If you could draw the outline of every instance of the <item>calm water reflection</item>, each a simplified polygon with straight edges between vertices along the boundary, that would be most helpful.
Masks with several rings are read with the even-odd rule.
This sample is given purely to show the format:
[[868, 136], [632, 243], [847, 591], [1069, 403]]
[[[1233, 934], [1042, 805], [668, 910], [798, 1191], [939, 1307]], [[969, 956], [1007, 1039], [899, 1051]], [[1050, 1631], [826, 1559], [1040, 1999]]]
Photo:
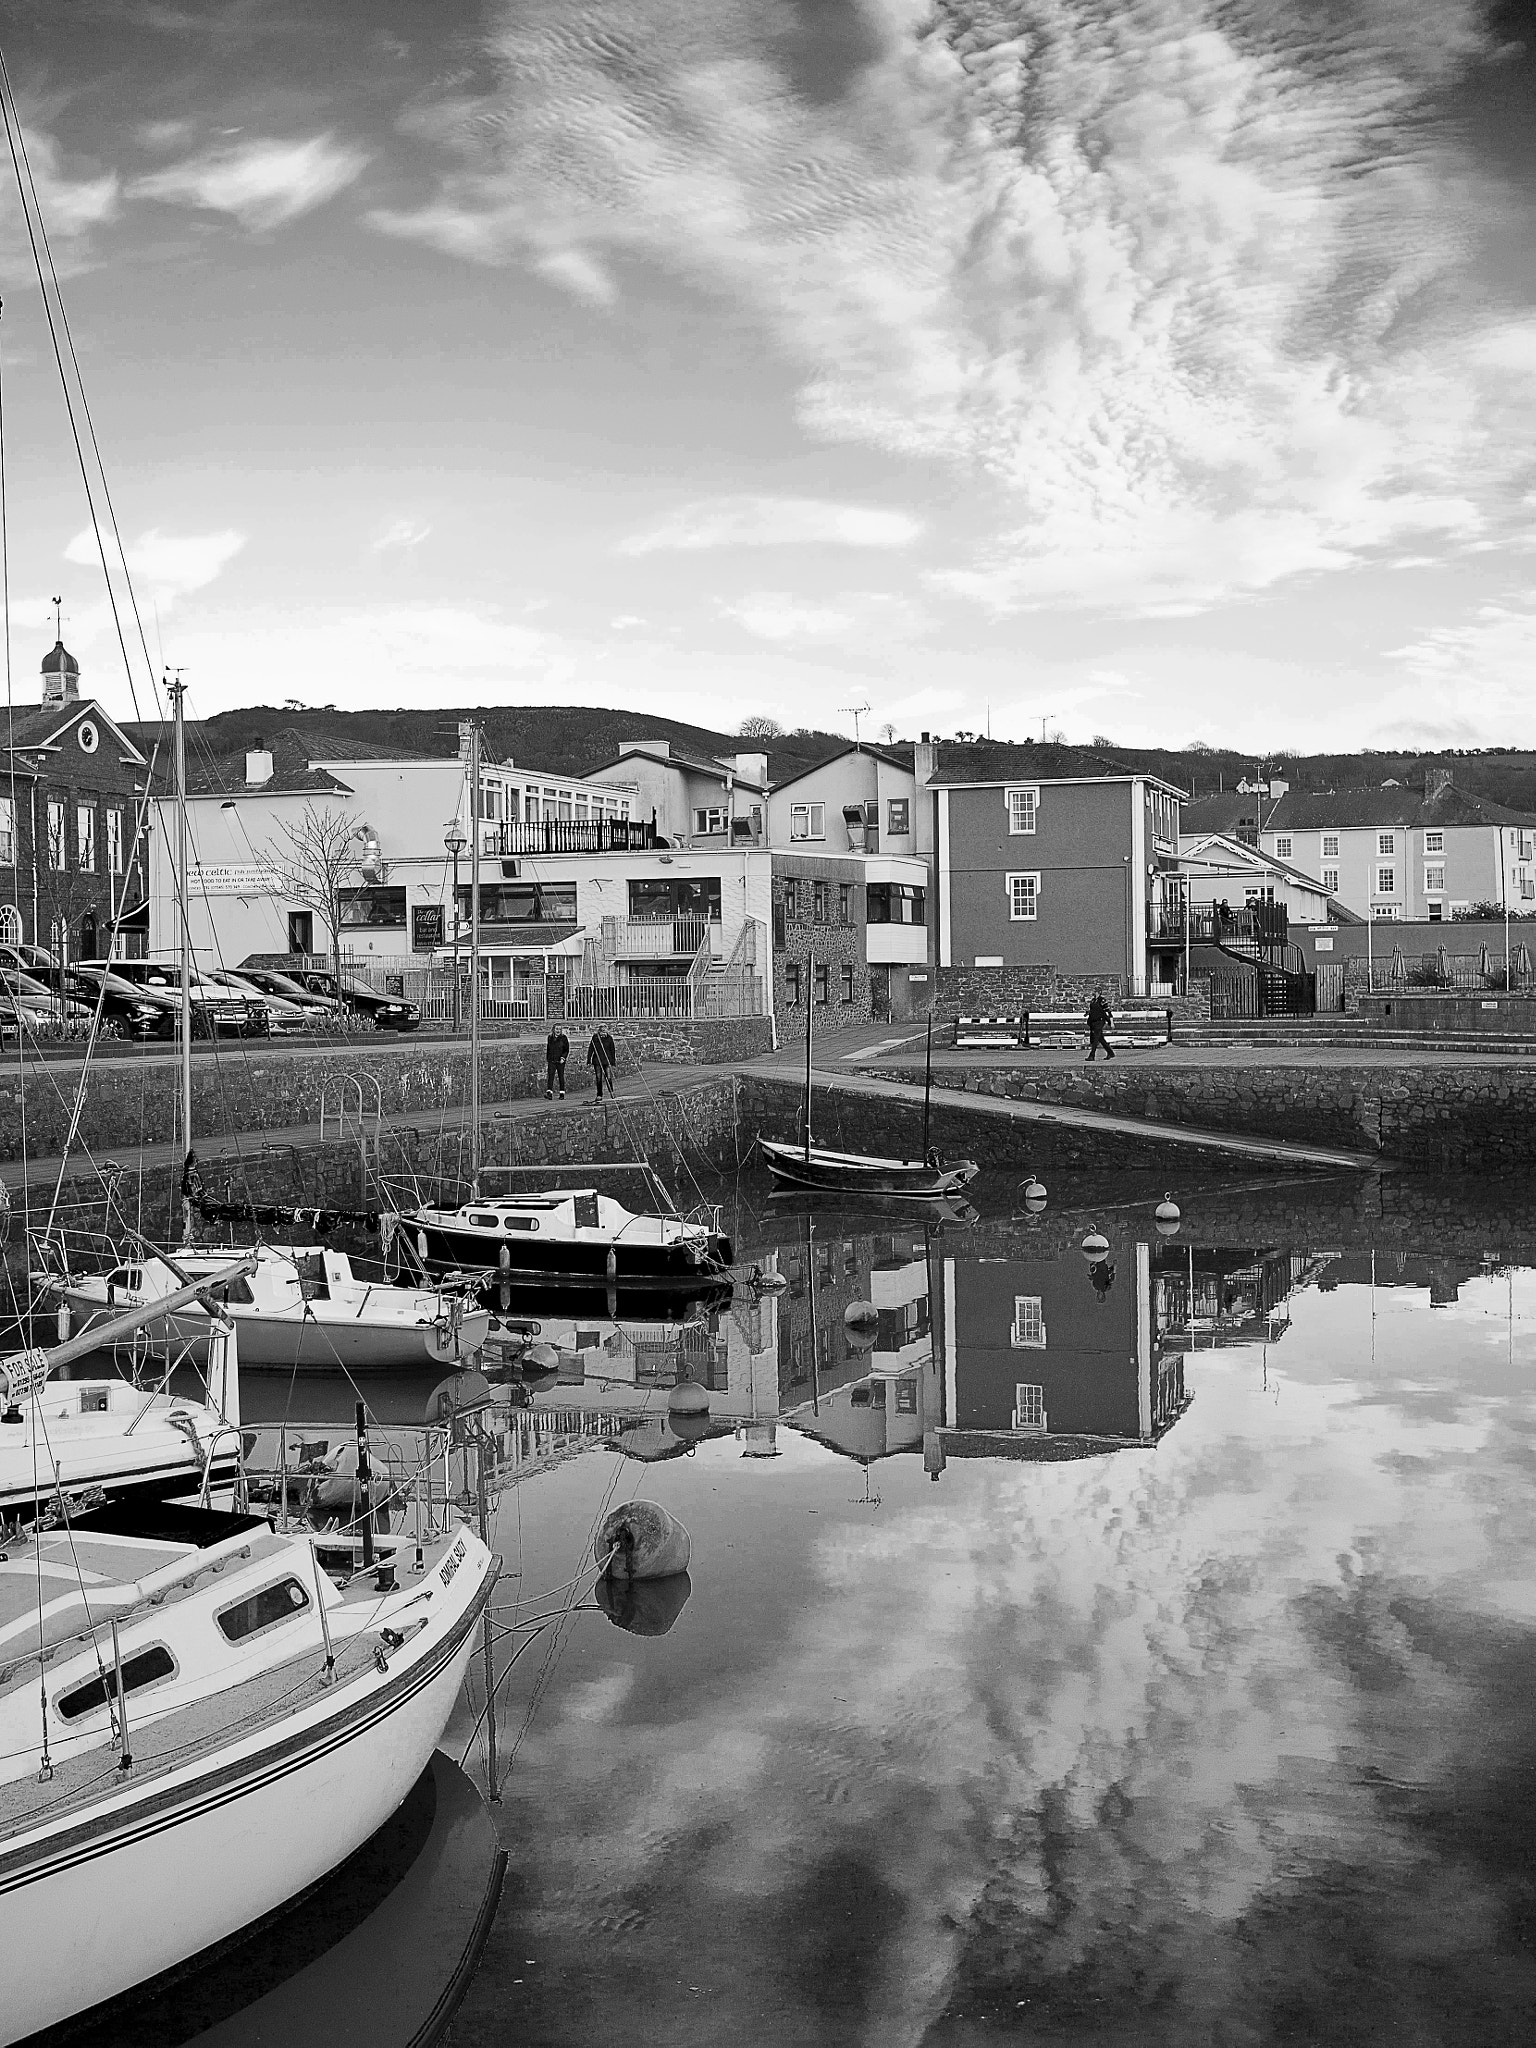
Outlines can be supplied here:
[[[496, 1539], [527, 1602], [580, 1569], [604, 1506], [639, 1493], [680, 1514], [695, 1541], [691, 1596], [660, 1635], [634, 1635], [594, 1610], [541, 1637], [508, 1678], [499, 1736], [513, 1760], [498, 1816], [514, 1874], [482, 1971], [452, 2032], [455, 2043], [843, 2043], [1523, 2041], [1535, 2006], [1536, 1602], [1536, 1273], [1493, 1258], [1162, 1243], [1143, 1219], [1110, 1234], [1110, 1284], [1061, 1235], [768, 1227], [758, 1252], [788, 1283], [683, 1329], [596, 1318], [555, 1331], [555, 1371], [502, 1431], [509, 1476]], [[709, 1423], [692, 1446], [668, 1422], [668, 1389], [680, 1373], [709, 1388]], [[863, 1334], [844, 1318], [854, 1300], [877, 1310]]]

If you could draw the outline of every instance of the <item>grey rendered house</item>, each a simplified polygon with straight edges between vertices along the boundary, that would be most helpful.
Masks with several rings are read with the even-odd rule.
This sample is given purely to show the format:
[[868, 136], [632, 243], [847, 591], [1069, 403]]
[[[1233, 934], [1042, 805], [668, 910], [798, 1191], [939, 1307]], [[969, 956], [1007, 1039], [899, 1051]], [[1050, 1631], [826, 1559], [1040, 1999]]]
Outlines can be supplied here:
[[1125, 770], [1089, 750], [1054, 744], [977, 742], [932, 748], [932, 764], [918, 748], [918, 772], [925, 775], [934, 814], [939, 1000], [1003, 1014], [1054, 1000], [1077, 1002], [1082, 986], [1100, 983], [1119, 995], [1172, 992], [1180, 977], [1178, 951], [1153, 939], [1153, 905], [1162, 899], [1162, 876], [1177, 872], [1180, 790], [1157, 777]]
[[1536, 909], [1536, 818], [1457, 788], [1448, 770], [1430, 770], [1425, 789], [1397, 786], [1321, 793], [1287, 792], [1263, 817], [1258, 841], [1263, 850], [1318, 878], [1326, 889], [1357, 915], [1379, 921], [1448, 921], [1480, 901], [1525, 911]]

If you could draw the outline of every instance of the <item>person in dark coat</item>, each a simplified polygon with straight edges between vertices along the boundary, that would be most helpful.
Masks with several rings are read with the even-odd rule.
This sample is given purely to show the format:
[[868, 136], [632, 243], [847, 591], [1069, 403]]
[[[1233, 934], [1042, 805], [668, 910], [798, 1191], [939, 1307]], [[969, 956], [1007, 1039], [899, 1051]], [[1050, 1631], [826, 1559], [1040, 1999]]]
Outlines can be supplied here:
[[612, 1034], [603, 1023], [594, 1029], [587, 1053], [587, 1063], [593, 1070], [598, 1100], [602, 1098], [605, 1082], [611, 1098], [615, 1092], [616, 1048]]
[[562, 1100], [565, 1096], [565, 1069], [570, 1050], [569, 1040], [562, 1026], [557, 1022], [551, 1025], [546, 1044], [547, 1075], [546, 1098], [552, 1100], [557, 1091]]
[[1107, 1040], [1107, 1031], [1113, 1021], [1111, 1011], [1102, 991], [1096, 988], [1090, 1000], [1086, 1015], [1090, 1038], [1090, 1048], [1086, 1059], [1090, 1064], [1094, 1059], [1098, 1050], [1102, 1048], [1107, 1058], [1113, 1059], [1115, 1055]]

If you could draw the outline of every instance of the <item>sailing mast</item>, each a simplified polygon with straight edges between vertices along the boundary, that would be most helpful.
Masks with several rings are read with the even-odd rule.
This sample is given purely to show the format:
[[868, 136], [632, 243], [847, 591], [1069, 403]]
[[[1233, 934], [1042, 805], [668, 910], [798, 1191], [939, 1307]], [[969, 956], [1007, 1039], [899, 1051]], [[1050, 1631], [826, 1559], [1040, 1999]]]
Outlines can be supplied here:
[[804, 1124], [804, 1163], [809, 1166], [812, 1141], [811, 1118], [811, 1088], [814, 999], [814, 948], [810, 947], [807, 956], [806, 995], [807, 1012], [806, 1023]]
[[927, 1023], [925, 1054], [925, 1083], [922, 1138], [922, 1159], [927, 1162], [929, 1155], [930, 1118], [932, 1071], [932, 1017], [930, 1012]]
[[481, 1156], [480, 1105], [480, 932], [481, 782], [480, 761], [481, 733], [478, 723], [471, 722], [468, 727], [471, 831], [470, 988], [469, 1029], [470, 1178], [472, 1199], [479, 1200]]
[[[166, 686], [174, 710], [174, 761], [177, 839], [175, 878], [180, 944], [181, 1039], [180, 1054], [181, 1146], [184, 1158], [192, 1148], [191, 969], [188, 882], [189, 860], [187, 820], [184, 709], [185, 685], [178, 672], [174, 681], [167, 679]], [[182, 1243], [192, 1242], [192, 1204], [188, 1195], [182, 1194]]]

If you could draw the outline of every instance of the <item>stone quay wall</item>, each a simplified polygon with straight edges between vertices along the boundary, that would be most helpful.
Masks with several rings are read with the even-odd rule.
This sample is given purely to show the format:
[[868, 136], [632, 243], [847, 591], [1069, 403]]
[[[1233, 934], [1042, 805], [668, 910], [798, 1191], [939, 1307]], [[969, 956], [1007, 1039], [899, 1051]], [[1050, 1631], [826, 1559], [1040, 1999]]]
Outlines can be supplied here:
[[[589, 1162], [650, 1164], [659, 1172], [684, 1210], [700, 1199], [692, 1181], [735, 1169], [740, 1162], [735, 1076], [723, 1074], [680, 1089], [659, 1089], [642, 1096], [560, 1105], [543, 1114], [482, 1118], [482, 1163], [487, 1167], [519, 1165], [561, 1167]], [[395, 1196], [464, 1184], [470, 1156], [467, 1126], [398, 1125], [385, 1129], [378, 1154], [355, 1141], [297, 1144], [273, 1137], [239, 1159], [206, 1159], [201, 1172], [207, 1193], [218, 1198], [316, 1208], [376, 1209]], [[117, 1218], [133, 1216], [149, 1236], [180, 1229], [180, 1164], [167, 1163], [124, 1174], [117, 1187]], [[61, 1210], [73, 1230], [113, 1230], [99, 1178], [83, 1171], [65, 1182]], [[42, 1226], [53, 1192], [51, 1182], [12, 1191], [11, 1251], [25, 1246], [25, 1228]]]
[[[375, 1037], [334, 1048], [262, 1042], [199, 1051], [193, 1062], [193, 1120], [195, 1137], [207, 1142], [239, 1132], [294, 1128], [319, 1123], [323, 1094], [329, 1115], [345, 1093], [349, 1120], [356, 1121], [359, 1082], [366, 1114], [441, 1116], [468, 1106], [469, 1059], [467, 1043]], [[179, 1063], [173, 1053], [98, 1058], [92, 1067], [82, 1134], [94, 1154], [175, 1141], [179, 1114]], [[764, 1018], [687, 1023], [626, 1021], [614, 1032], [621, 1075], [634, 1075], [646, 1064], [731, 1064], [769, 1049], [771, 1022]], [[64, 1151], [80, 1063], [55, 1059], [29, 1062], [19, 1078], [14, 1068], [0, 1070], [0, 1159], [21, 1159], [24, 1098], [26, 1152], [40, 1158]], [[494, 1041], [481, 1044], [480, 1086], [483, 1103], [542, 1097], [545, 1084], [544, 1038]], [[566, 1080], [573, 1095], [591, 1090], [591, 1074], [583, 1063], [590, 1031], [569, 1031], [573, 1045]]]
[[[1437, 1170], [1492, 1170], [1536, 1164], [1536, 1070], [1524, 1066], [1469, 1065], [1449, 1057], [1433, 1065], [1295, 1067], [1139, 1066], [1134, 1062], [1049, 1070], [995, 1065], [935, 1068], [934, 1087], [1088, 1109], [1175, 1125], [1380, 1154], [1386, 1160]], [[921, 1068], [886, 1070], [892, 1077], [922, 1086]]]
[[960, 1015], [1020, 1015], [1023, 1011], [1062, 1010], [1084, 1013], [1092, 993], [1101, 989], [1113, 1011], [1123, 1007], [1171, 1008], [1176, 1018], [1203, 1019], [1209, 1012], [1208, 984], [1187, 997], [1161, 991], [1144, 998], [1127, 995], [1124, 977], [1116, 973], [1097, 976], [1062, 974], [1050, 963], [990, 968], [952, 966], [938, 968], [934, 1012], [936, 1019], [950, 1019]]

